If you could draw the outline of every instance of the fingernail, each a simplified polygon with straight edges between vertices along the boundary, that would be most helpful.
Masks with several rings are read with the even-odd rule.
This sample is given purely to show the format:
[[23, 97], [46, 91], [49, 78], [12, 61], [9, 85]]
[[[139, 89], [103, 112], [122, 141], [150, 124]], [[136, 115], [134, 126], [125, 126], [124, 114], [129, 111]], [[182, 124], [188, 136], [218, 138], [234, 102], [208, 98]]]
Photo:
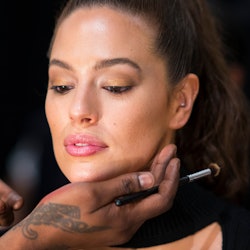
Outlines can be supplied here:
[[21, 196], [14, 192], [10, 193], [10, 194], [8, 198], [9, 201], [10, 199], [10, 203], [12, 204], [10, 204], [15, 210], [20, 208], [22, 204], [23, 200], [23, 198]]
[[154, 179], [152, 174], [150, 173], [144, 173], [140, 174], [138, 178], [140, 183], [141, 187], [145, 188], [149, 188], [152, 187], [154, 183]]

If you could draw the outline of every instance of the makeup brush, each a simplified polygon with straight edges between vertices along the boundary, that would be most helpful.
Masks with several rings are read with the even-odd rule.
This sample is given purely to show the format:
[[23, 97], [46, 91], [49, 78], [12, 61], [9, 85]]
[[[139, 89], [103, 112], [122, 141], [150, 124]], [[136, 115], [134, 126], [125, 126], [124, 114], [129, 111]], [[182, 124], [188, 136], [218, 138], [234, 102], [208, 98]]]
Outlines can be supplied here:
[[[218, 176], [220, 172], [220, 168], [216, 163], [213, 163], [209, 164], [208, 168], [204, 169], [194, 173], [187, 175], [179, 179], [179, 186], [198, 180], [207, 176], [211, 175], [214, 177]], [[123, 196], [119, 197], [114, 201], [117, 206], [121, 206], [139, 199], [141, 199], [149, 196], [149, 195], [157, 193], [158, 191], [159, 186], [154, 186], [152, 188], [138, 192]]]

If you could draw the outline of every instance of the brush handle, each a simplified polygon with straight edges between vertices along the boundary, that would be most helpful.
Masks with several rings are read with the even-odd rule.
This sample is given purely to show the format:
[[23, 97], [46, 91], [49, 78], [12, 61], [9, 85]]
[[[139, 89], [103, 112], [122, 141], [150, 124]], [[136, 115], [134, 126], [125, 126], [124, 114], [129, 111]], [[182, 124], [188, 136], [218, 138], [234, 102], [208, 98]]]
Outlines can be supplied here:
[[158, 187], [160, 186], [155, 186], [149, 189], [138, 192], [128, 195], [123, 196], [116, 199], [115, 202], [115, 203], [117, 206], [121, 206], [125, 204], [129, 203], [138, 199], [141, 199], [146, 197], [152, 194], [154, 194], [158, 192]]
[[[121, 206], [136, 200], [144, 198], [152, 194], [154, 194], [158, 192], [158, 190], [159, 186], [155, 186], [151, 188], [150, 189], [138, 192], [123, 196], [119, 197], [114, 201], [117, 206]], [[179, 186], [181, 186], [185, 184], [190, 182], [190, 178], [187, 176], [183, 176], [185, 177], [180, 178], [179, 182]]]
[[[144, 198], [152, 194], [154, 194], [158, 192], [158, 190], [159, 186], [155, 186], [147, 190], [145, 190], [127, 195], [120, 197], [119, 197], [114, 201], [117, 206], [121, 206], [128, 203], [132, 202], [136, 200]], [[192, 182], [199, 179], [212, 174], [212, 173], [211, 169], [207, 168], [207, 169], [202, 170], [192, 174], [190, 174], [179, 179], [179, 186], [181, 186], [190, 182]]]
[[185, 176], [181, 178], [180, 178], [179, 182], [179, 186], [181, 186], [190, 182], [190, 180], [189, 176]]

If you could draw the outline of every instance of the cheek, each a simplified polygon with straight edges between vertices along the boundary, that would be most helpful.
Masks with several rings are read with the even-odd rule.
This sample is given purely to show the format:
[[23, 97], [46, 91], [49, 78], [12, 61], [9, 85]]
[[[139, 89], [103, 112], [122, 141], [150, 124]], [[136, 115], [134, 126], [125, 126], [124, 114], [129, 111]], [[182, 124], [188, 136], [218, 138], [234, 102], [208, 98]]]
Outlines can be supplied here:
[[[123, 158], [125, 154], [132, 159], [131, 162], [137, 162], [141, 169], [143, 165], [145, 166], [157, 152], [159, 150], [164, 146], [170, 142], [171, 134], [172, 132], [168, 129], [167, 122], [167, 105], [163, 104], [159, 104], [159, 102], [148, 102], [148, 104], [142, 106], [138, 105], [132, 106], [130, 112], [121, 112], [115, 123], [113, 123], [112, 129], [114, 134], [116, 135], [116, 142], [120, 149], [120, 153]], [[137, 164], [133, 164], [134, 166]]]
[[60, 124], [63, 124], [62, 121], [63, 114], [64, 112], [62, 108], [62, 107], [66, 105], [57, 105], [57, 103], [53, 101], [49, 98], [47, 98], [45, 104], [45, 110], [46, 116], [48, 123], [49, 126], [51, 130], [51, 132], [55, 133], [56, 132], [61, 132], [56, 130], [60, 130]]
[[142, 134], [160, 133], [162, 133], [162, 130], [166, 130], [167, 128], [167, 120], [168, 120], [167, 116], [168, 114], [167, 105], [165, 101], [157, 100], [151, 100], [142, 106], [138, 105], [136, 106], [138, 107], [133, 107], [133, 116], [129, 116], [130, 130], [136, 129], [136, 133]]
[[[60, 135], [62, 135], [63, 124], [62, 113], [63, 111], [57, 108], [56, 109], [56, 105], [48, 100], [46, 100], [45, 106], [45, 110], [46, 116], [50, 130], [50, 133], [52, 138], [53, 144], [54, 149], [55, 149], [57, 144], [60, 144]], [[57, 150], [55, 150], [56, 152], [54, 153], [57, 153]]]

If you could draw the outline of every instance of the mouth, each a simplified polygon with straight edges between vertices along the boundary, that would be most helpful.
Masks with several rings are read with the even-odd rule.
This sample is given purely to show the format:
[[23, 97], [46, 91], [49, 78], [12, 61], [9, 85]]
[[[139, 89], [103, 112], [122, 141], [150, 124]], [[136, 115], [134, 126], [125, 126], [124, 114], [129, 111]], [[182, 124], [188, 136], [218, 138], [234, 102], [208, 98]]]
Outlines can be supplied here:
[[80, 157], [84, 157], [92, 155], [102, 151], [108, 148], [108, 147], [105, 143], [98, 139], [92, 136], [86, 135], [71, 135], [66, 138], [64, 143], [67, 153], [73, 156]]

